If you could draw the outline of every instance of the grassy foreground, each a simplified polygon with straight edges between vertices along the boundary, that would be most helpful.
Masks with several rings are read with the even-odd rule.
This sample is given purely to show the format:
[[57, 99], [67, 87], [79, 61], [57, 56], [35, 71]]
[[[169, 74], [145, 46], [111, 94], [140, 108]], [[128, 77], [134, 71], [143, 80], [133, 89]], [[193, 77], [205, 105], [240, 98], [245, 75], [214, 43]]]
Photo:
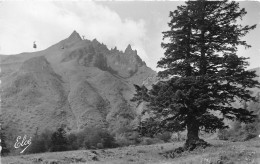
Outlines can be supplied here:
[[101, 163], [110, 164], [176, 164], [242, 164], [260, 164], [260, 138], [258, 138], [253, 140], [244, 142], [232, 142], [216, 140], [207, 140], [212, 146], [205, 149], [198, 149], [194, 151], [181, 154], [174, 158], [171, 158], [169, 154], [169, 156], [163, 156], [159, 154], [176, 148], [182, 146], [183, 142], [168, 143], [152, 145], [133, 146], [111, 149], [89, 150], [68, 151], [64, 152], [50, 153], [35, 154], [15, 156], [4, 157], [0, 160], [2, 164], [27, 164], [31, 163], [48, 164], [68, 164], [72, 163], [85, 164], [97, 164]]

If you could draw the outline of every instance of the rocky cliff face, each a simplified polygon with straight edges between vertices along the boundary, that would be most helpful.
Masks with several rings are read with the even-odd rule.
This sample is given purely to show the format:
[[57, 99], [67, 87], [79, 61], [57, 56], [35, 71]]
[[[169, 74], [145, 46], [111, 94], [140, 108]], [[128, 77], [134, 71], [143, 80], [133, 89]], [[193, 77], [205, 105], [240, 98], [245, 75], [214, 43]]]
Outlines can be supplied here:
[[136, 118], [136, 106], [129, 101], [135, 92], [133, 84], [141, 85], [148, 77], [156, 75], [156, 72], [147, 67], [144, 61], [138, 56], [137, 51], [133, 50], [130, 45], [126, 48], [124, 52], [114, 49], [109, 50], [104, 44], [100, 43], [96, 40], [83, 40], [75, 30], [68, 38], [42, 51], [30, 53], [25, 53], [9, 56], [0, 56], [1, 62], [1, 98], [2, 102], [1, 113], [1, 121], [8, 131], [10, 137], [24, 134], [31, 135], [38, 131], [38, 133], [46, 129], [54, 129], [61, 125], [66, 125], [67, 129], [76, 131], [88, 127], [93, 127], [108, 128], [112, 131], [115, 132], [123, 126], [129, 126]]

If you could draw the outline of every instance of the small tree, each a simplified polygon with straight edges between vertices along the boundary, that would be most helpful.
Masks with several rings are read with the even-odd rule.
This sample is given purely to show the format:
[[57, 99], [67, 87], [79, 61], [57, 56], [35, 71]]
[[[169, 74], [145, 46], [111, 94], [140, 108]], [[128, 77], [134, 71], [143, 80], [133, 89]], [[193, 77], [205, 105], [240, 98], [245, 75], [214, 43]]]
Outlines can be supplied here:
[[67, 149], [68, 143], [67, 141], [66, 132], [63, 127], [59, 127], [61, 128], [58, 128], [56, 132], [54, 132], [51, 138], [51, 140], [52, 146], [51, 151], [66, 151]]
[[83, 146], [87, 149], [93, 148], [97, 148], [99, 143], [99, 147], [101, 143], [104, 148], [112, 148], [116, 146], [115, 140], [114, 138], [108, 131], [101, 128], [85, 128], [82, 132], [78, 133], [78, 143], [83, 144], [84, 144]]
[[[144, 89], [139, 89], [133, 100], [138, 101], [148, 101], [150, 110], [150, 118], [143, 121], [139, 127], [147, 133], [155, 134], [165, 130], [172, 131], [178, 131], [187, 129], [187, 139], [184, 148], [189, 150], [193, 149], [198, 145], [207, 145], [204, 141], [199, 138], [199, 131], [213, 132], [217, 129], [221, 129], [226, 127], [223, 121], [224, 118], [235, 120], [236, 119], [242, 122], [252, 122], [255, 117], [253, 113], [243, 108], [236, 108], [231, 105], [236, 99], [247, 101], [256, 101], [247, 88], [260, 87], [260, 83], [253, 79], [256, 77], [255, 72], [246, 70], [247, 63], [246, 58], [237, 56], [236, 53], [238, 44], [250, 48], [250, 46], [240, 38], [244, 36], [257, 25], [243, 26], [236, 23], [237, 19], [243, 17], [246, 13], [245, 9], [240, 9], [237, 2], [198, 0], [200, 1], [189, 1], [183, 6], [178, 6], [176, 10], [170, 13], [169, 31], [163, 32], [163, 39], [167, 38], [170, 41], [162, 43], [162, 47], [166, 50], [165, 55], [158, 63], [158, 67], [165, 69], [158, 74], [159, 78], [169, 79], [165, 81], [161, 81], [154, 85], [152, 89], [143, 94]], [[148, 95], [144, 100], [141, 95]], [[217, 112], [221, 113], [221, 115], [213, 114]]]
[[1, 141], [0, 139], [1, 147], [1, 156], [8, 155], [6, 154], [10, 153], [10, 151], [7, 146], [6, 143], [6, 135], [3, 128], [1, 127], [1, 123], [0, 125], [0, 137]]

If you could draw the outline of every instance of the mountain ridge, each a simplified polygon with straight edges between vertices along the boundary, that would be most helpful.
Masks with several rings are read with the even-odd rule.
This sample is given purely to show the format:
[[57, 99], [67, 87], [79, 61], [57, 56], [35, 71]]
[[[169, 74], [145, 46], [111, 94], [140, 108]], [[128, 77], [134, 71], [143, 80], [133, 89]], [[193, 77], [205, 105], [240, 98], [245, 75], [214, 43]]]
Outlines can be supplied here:
[[3, 57], [1, 55], [1, 72], [0, 76], [2, 80], [1, 90], [2, 108], [2, 113], [0, 119], [6, 129], [9, 139], [14, 139], [15, 136], [25, 134], [31, 135], [42, 132], [46, 129], [54, 130], [61, 125], [65, 125], [68, 131], [78, 131], [88, 127], [97, 127], [110, 129], [115, 134], [122, 126], [126, 126], [136, 121], [136, 112], [135, 105], [129, 100], [133, 97], [134, 89], [133, 84], [141, 85], [143, 81], [148, 77], [157, 73], [147, 66], [138, 55], [136, 50], [132, 50], [131, 45], [127, 46], [124, 52], [116, 49], [109, 50], [106, 45], [100, 43], [95, 39], [91, 41], [86, 39], [83, 40], [77, 32], [74, 31], [69, 37], [41, 51], [26, 53]]

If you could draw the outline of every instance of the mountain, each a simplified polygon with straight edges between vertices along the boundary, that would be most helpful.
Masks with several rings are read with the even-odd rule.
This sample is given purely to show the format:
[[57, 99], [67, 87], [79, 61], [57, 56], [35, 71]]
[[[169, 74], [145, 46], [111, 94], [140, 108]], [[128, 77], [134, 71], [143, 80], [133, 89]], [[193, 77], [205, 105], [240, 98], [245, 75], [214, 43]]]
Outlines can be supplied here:
[[149, 68], [146, 64], [138, 55], [137, 51], [132, 49], [129, 44], [124, 52], [116, 49], [118, 48], [111, 49], [96, 40], [83, 40], [75, 30], [69, 37], [42, 51], [21, 53], [16, 55], [0, 55], [1, 65], [1, 71], [0, 76], [2, 81], [1, 86], [1, 114], [0, 119], [7, 131], [8, 137], [13, 138], [25, 134], [30, 135], [41, 132], [46, 129], [53, 130], [62, 125], [66, 126], [67, 130], [72, 131], [77, 131], [87, 127], [93, 127], [108, 128], [111, 132], [115, 132], [122, 127], [127, 126], [134, 125], [137, 113], [135, 104], [130, 101], [135, 91], [133, 84], [141, 85], [147, 78], [156, 76], [156, 72]]

